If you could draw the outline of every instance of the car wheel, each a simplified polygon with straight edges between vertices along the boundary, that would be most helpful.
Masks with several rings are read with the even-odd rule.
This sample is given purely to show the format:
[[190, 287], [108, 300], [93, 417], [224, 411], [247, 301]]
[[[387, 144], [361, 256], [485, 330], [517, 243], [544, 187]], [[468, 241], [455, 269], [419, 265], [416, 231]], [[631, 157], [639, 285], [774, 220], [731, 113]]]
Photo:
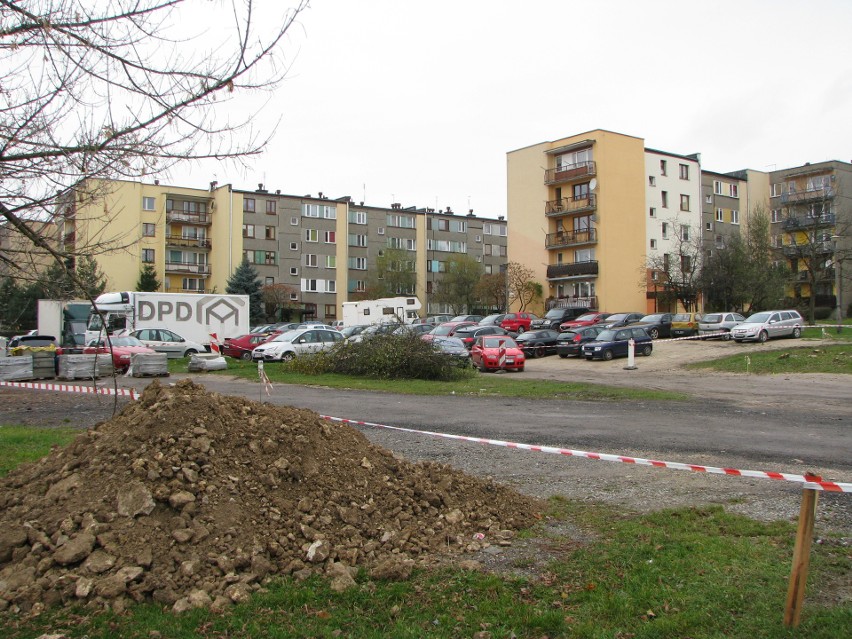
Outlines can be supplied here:
[[293, 360], [295, 357], [295, 353], [291, 352], [286, 352], [281, 355], [280, 361], [284, 362], [288, 362]]
[[611, 361], [613, 359], [614, 355], [612, 351], [613, 350], [605, 350], [603, 354], [603, 359], [607, 361]]
[[523, 333], [524, 332], [524, 328], [521, 326], [519, 326], [516, 332], [519, 334]]
[[563, 359], [567, 358], [569, 356], [566, 354], [559, 354], [559, 357]]
[[737, 343], [742, 343], [742, 341], [744, 340], [738, 339], [733, 340]]
[[730, 332], [725, 332], [722, 336], [722, 340], [725, 341], [730, 341], [732, 338]]
[[652, 351], [652, 346], [650, 345], [646, 345], [642, 347], [641, 353], [642, 355], [647, 357], [651, 355]]
[[239, 358], [245, 361], [250, 361], [252, 360], [252, 356], [251, 352], [244, 352]]
[[649, 336], [653, 339], [657, 339], [659, 337], [659, 333], [658, 329], [654, 328], [653, 328], [648, 331]]
[[546, 350], [544, 346], [537, 346], [535, 350], [535, 357], [539, 358], [540, 357], [544, 357], [546, 353]]
[[761, 343], [765, 343], [768, 339], [768, 333], [764, 330], [759, 333], [758, 337], [758, 341]]
[[193, 355], [197, 354], [197, 350], [193, 349], [189, 349], [184, 353], [184, 357], [189, 357]]
[[792, 337], [797, 339], [801, 337], [801, 328], [797, 327], [795, 327], [792, 334]]

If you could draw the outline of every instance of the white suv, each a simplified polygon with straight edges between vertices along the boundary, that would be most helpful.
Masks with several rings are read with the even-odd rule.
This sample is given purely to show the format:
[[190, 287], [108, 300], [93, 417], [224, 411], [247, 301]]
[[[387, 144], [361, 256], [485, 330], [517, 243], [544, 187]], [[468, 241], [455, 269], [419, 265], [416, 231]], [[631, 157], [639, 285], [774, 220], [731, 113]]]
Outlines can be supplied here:
[[288, 331], [277, 336], [271, 340], [260, 345], [253, 349], [252, 354], [253, 361], [288, 361], [299, 355], [318, 352], [330, 348], [335, 344], [344, 340], [344, 336], [338, 331], [328, 328], [307, 328]]
[[775, 310], [756, 313], [746, 318], [745, 322], [734, 327], [731, 331], [731, 336], [736, 342], [751, 341], [765, 342], [771, 338], [788, 336], [795, 338], [800, 338], [804, 319], [796, 310]]

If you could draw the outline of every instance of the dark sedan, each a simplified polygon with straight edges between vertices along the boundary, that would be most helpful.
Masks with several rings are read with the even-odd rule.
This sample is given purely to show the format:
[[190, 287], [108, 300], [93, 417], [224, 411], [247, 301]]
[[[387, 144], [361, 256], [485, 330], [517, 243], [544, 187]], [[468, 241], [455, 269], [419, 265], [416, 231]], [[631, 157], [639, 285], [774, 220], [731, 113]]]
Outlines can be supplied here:
[[607, 328], [618, 328], [641, 320], [645, 314], [636, 312], [625, 312], [612, 314], [598, 324], [596, 326]]
[[652, 339], [656, 339], [660, 337], [671, 337], [673, 315], [670, 313], [657, 313], [644, 316], [641, 320], [628, 325], [632, 327], [639, 327], [644, 328]]
[[561, 358], [566, 358], [569, 356], [578, 356], [582, 355], [582, 349], [583, 345], [596, 339], [597, 335], [604, 329], [594, 326], [588, 326], [584, 327], [579, 327], [562, 332], [557, 339], [556, 352]]
[[465, 326], [457, 330], [453, 335], [461, 340], [468, 350], [472, 347], [477, 337], [484, 335], [509, 335], [509, 332], [499, 326], [491, 325], [472, 325], [470, 326]]
[[594, 359], [611, 360], [615, 357], [623, 357], [628, 355], [629, 340], [633, 338], [635, 346], [635, 353], [650, 357], [653, 349], [652, 339], [645, 329], [640, 327], [626, 327], [617, 329], [607, 329], [600, 332], [596, 339], [583, 345], [583, 356], [588, 360]]
[[559, 331], [551, 329], [540, 329], [527, 331], [519, 335], [516, 339], [517, 344], [524, 352], [528, 358], [541, 357], [555, 353]]

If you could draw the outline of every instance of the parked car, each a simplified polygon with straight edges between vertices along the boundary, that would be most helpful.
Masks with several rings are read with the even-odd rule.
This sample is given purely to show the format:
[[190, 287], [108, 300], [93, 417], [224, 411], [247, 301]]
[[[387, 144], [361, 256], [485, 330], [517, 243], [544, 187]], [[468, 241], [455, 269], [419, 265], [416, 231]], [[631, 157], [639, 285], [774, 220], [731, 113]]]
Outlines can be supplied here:
[[427, 317], [422, 321], [425, 323], [436, 325], [451, 321], [453, 316], [445, 314], [436, 315]]
[[159, 329], [141, 329], [130, 332], [131, 336], [136, 338], [154, 351], [166, 354], [168, 358], [178, 358], [187, 357], [193, 354], [207, 352], [205, 346], [186, 339], [169, 329], [161, 328]]
[[636, 322], [626, 325], [631, 327], [636, 326], [645, 328], [652, 339], [656, 339], [660, 337], [671, 337], [671, 332], [673, 315], [670, 313], [657, 313], [646, 315]]
[[250, 333], [226, 341], [220, 350], [223, 355], [248, 361], [252, 360], [252, 352], [255, 347], [275, 337], [278, 333]]
[[531, 322], [538, 319], [538, 316], [533, 313], [507, 313], [500, 323], [500, 326], [510, 332], [521, 333], [530, 329]]
[[582, 355], [582, 348], [584, 344], [594, 340], [603, 329], [595, 326], [580, 326], [566, 331], [559, 334], [556, 345], [556, 353], [562, 358], [566, 358], [569, 356], [578, 356]]
[[525, 356], [523, 351], [511, 337], [505, 336], [498, 336], [487, 335], [478, 337], [470, 351], [472, 364], [482, 372], [507, 369], [523, 371], [525, 366]]
[[346, 327], [340, 331], [347, 339], [355, 336], [359, 334], [369, 327], [371, 325], [356, 325], [352, 326]]
[[558, 330], [561, 324], [576, 319], [592, 310], [585, 307], [566, 307], [564, 308], [553, 308], [548, 310], [544, 317], [535, 320], [531, 322], [530, 329], [540, 329], [544, 328]]
[[698, 326], [702, 316], [698, 313], [692, 312], [680, 313], [673, 315], [671, 325], [671, 337], [683, 337], [698, 335]]
[[455, 331], [454, 336], [461, 340], [467, 349], [471, 348], [478, 337], [482, 335], [509, 335], [509, 332], [499, 326], [491, 325], [481, 325], [477, 324], [475, 325], [465, 326], [460, 328]]
[[644, 313], [632, 312], [623, 312], [610, 315], [605, 319], [598, 325], [604, 328], [618, 328], [641, 320], [645, 315]]
[[344, 340], [343, 335], [338, 331], [328, 328], [305, 328], [285, 332], [278, 335], [271, 340], [256, 347], [252, 352], [252, 360], [257, 361], [288, 361], [298, 356], [318, 352], [331, 347], [335, 344]]
[[336, 330], [341, 330], [345, 325], [343, 320], [335, 320], [330, 323], [330, 326]]
[[520, 334], [515, 340], [522, 349], [527, 358], [542, 357], [556, 352], [557, 339], [559, 336], [559, 331], [552, 329], [533, 329]]
[[588, 360], [594, 359], [611, 360], [615, 357], [623, 357], [628, 355], [629, 341], [632, 337], [634, 341], [635, 353], [650, 357], [653, 349], [652, 338], [643, 327], [622, 327], [622, 328], [602, 330], [595, 339], [583, 345], [583, 356]]
[[434, 329], [434, 325], [421, 323], [419, 324], [402, 324], [392, 331], [393, 334], [400, 335], [408, 333], [409, 334], [422, 335], [429, 332]]
[[798, 311], [792, 310], [775, 310], [756, 313], [746, 318], [744, 322], [731, 330], [732, 337], [736, 342], [751, 341], [766, 342], [768, 339], [787, 336], [795, 338], [801, 337], [801, 333], [804, 322]]
[[726, 312], [722, 313], [715, 313], [705, 314], [699, 322], [699, 335], [701, 339], [720, 338], [724, 340], [731, 340], [731, 335], [730, 331], [735, 327], [744, 322], [745, 318], [741, 314], [733, 312]]
[[498, 314], [494, 314], [488, 315], [479, 320], [478, 324], [481, 326], [499, 326], [501, 322], [504, 318], [505, 314], [502, 313]]
[[576, 328], [595, 325], [600, 323], [610, 317], [611, 313], [591, 312], [582, 315], [572, 320], [562, 323], [559, 327], [559, 331], [568, 331]]
[[459, 338], [453, 337], [437, 337], [432, 340], [432, 346], [438, 351], [451, 357], [459, 366], [469, 366], [471, 361], [470, 353], [465, 345]]
[[403, 325], [399, 322], [386, 322], [383, 323], [367, 325], [360, 331], [345, 338], [348, 341], [352, 343], [358, 343], [378, 335], [390, 334]]
[[90, 341], [90, 343], [82, 349], [82, 354], [102, 354], [107, 355], [111, 352], [111, 356], [114, 369], [118, 372], [124, 372], [130, 367], [131, 359], [134, 354], [155, 354], [156, 351], [144, 345], [141, 341], [134, 337], [130, 336], [112, 336], [108, 343], [105, 338]]
[[425, 341], [430, 341], [436, 337], [449, 337], [454, 335], [455, 331], [462, 327], [475, 325], [475, 322], [445, 322], [436, 326], [428, 333], [421, 336]]
[[15, 336], [7, 343], [7, 350], [18, 347], [25, 347], [34, 348], [34, 347], [59, 346], [55, 337], [50, 335], [40, 335], [32, 331], [27, 334]]
[[477, 323], [484, 317], [481, 315], [477, 315], [471, 314], [469, 315], [459, 315], [452, 318], [448, 321], [457, 322], [467, 321]]

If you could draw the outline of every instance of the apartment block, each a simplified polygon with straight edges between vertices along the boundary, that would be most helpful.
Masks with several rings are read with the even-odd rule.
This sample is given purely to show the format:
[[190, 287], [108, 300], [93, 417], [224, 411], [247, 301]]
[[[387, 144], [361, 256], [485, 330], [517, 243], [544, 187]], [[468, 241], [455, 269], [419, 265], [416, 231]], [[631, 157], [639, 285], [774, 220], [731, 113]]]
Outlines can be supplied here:
[[701, 174], [699, 158], [645, 148], [643, 139], [602, 130], [596, 130], [519, 149], [507, 153], [507, 205], [511, 221], [508, 261], [520, 262], [533, 270], [535, 280], [544, 283], [545, 306], [590, 306], [612, 312], [664, 310], [658, 304], [665, 287], [655, 285], [653, 265], [669, 257], [680, 268], [695, 268], [689, 260], [682, 260], [679, 247], [701, 236]]

